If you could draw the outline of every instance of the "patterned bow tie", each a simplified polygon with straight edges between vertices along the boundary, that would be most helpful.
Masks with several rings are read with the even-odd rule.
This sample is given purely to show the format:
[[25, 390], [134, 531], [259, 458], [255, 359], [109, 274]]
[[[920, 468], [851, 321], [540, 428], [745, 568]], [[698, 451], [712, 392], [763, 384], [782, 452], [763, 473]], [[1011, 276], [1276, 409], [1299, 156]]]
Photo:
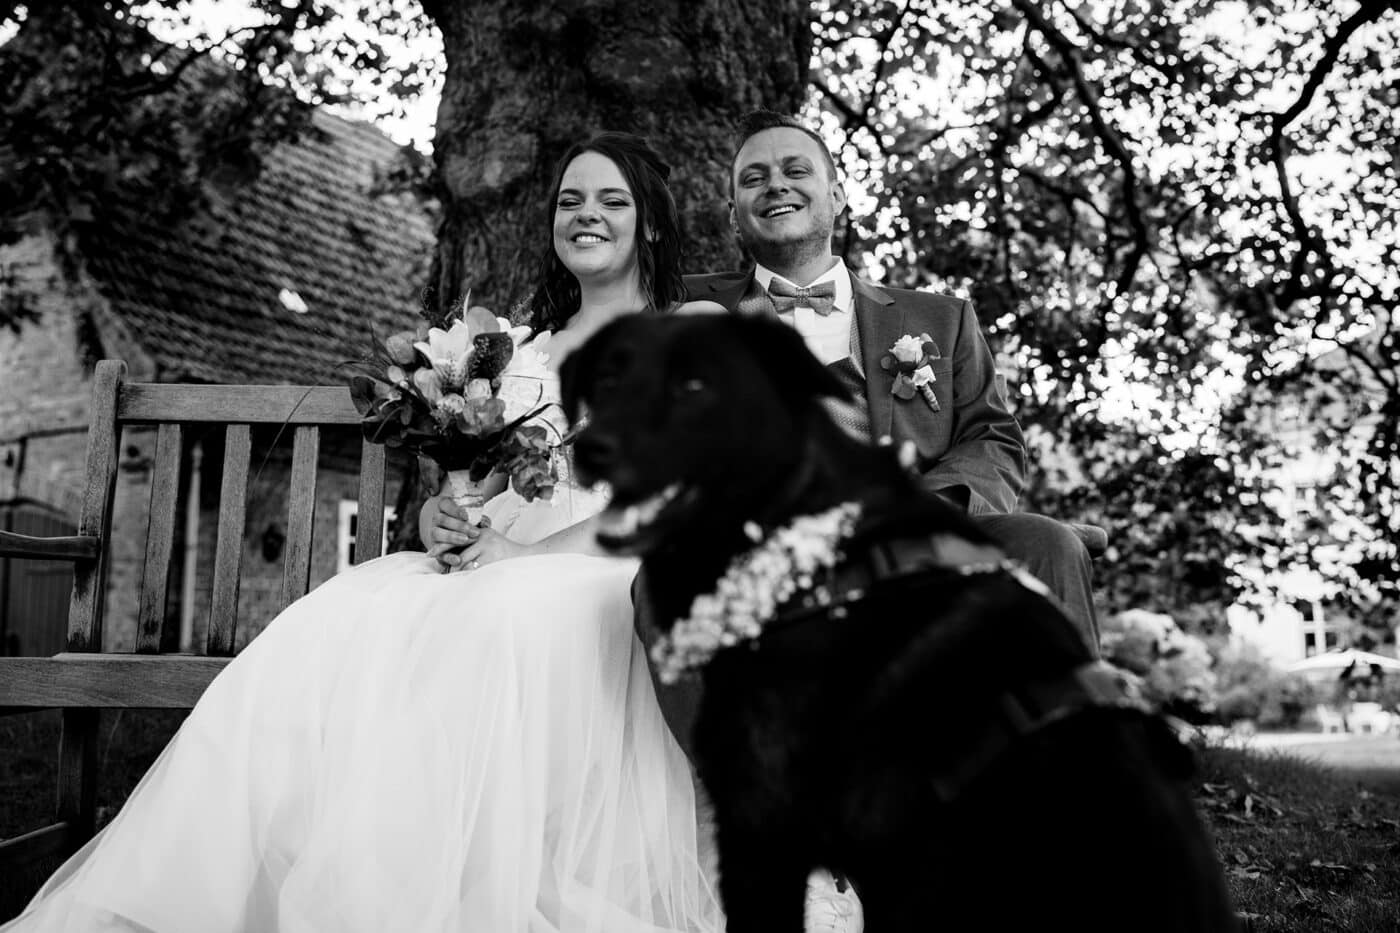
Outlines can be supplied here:
[[835, 284], [829, 281], [823, 282], [807, 287], [796, 287], [781, 279], [774, 277], [770, 282], [768, 290], [776, 311], [781, 314], [792, 310], [798, 306], [810, 307], [816, 313], [823, 316], [831, 314], [834, 309]]

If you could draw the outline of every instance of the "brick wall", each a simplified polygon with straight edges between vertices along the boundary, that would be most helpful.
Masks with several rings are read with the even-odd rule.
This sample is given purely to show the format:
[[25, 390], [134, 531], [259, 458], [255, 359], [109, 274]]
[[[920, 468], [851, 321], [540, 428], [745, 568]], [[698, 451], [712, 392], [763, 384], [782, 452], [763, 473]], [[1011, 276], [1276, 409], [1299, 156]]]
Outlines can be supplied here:
[[39, 313], [39, 320], [22, 325], [18, 333], [0, 329], [0, 495], [8, 500], [29, 499], [54, 506], [76, 519], [85, 451], [91, 372], [82, 362], [75, 308], [82, 304], [82, 296], [66, 285], [57, 267], [48, 238], [32, 235], [11, 246], [0, 246], [0, 278], [13, 279], [12, 289]]
[[[0, 501], [30, 500], [53, 507], [76, 521], [81, 502], [91, 388], [93, 352], [114, 352], [112, 347], [83, 346], [83, 316], [101, 304], [98, 296], [68, 284], [56, 266], [48, 240], [32, 236], [0, 251], [0, 265], [31, 298], [40, 318], [14, 333], [0, 330]], [[153, 428], [125, 428], [119, 451], [103, 641], [106, 650], [127, 651], [134, 647], [146, 538], [155, 437]], [[287, 435], [268, 456], [269, 436], [255, 444], [250, 469], [247, 518], [243, 546], [237, 645], [239, 649], [272, 618], [281, 593], [283, 549], [272, 562], [264, 556], [263, 535], [273, 525], [285, 535], [291, 438]], [[323, 432], [314, 525], [311, 581], [313, 588], [337, 571], [339, 502], [357, 497], [358, 444], [353, 432]], [[207, 632], [218, 514], [222, 452], [221, 433], [187, 429], [186, 448], [198, 443], [203, 450], [193, 616], [193, 650], [202, 652]], [[185, 554], [186, 500], [191, 475], [187, 455], [177, 512], [166, 626], [172, 641], [178, 639]], [[133, 379], [150, 379], [149, 362], [128, 361]], [[399, 485], [392, 469], [386, 499], [391, 506]]]

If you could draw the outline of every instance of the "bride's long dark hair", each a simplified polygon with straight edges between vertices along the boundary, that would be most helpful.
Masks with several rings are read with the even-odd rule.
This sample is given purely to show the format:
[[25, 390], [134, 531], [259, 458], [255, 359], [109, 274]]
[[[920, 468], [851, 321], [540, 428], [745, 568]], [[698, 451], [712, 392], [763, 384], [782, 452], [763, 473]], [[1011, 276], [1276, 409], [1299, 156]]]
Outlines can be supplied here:
[[[551, 230], [563, 174], [574, 159], [586, 152], [597, 152], [617, 165], [632, 192], [636, 207], [636, 242], [641, 289], [650, 308], [665, 309], [682, 300], [685, 293], [680, 267], [682, 237], [678, 209], [667, 184], [670, 168], [644, 138], [627, 132], [605, 132], [570, 147], [558, 163], [546, 208], [547, 229]], [[560, 329], [580, 307], [581, 293], [578, 281], [555, 253], [552, 235], [541, 257], [536, 288], [528, 303], [528, 323], [535, 332]]]

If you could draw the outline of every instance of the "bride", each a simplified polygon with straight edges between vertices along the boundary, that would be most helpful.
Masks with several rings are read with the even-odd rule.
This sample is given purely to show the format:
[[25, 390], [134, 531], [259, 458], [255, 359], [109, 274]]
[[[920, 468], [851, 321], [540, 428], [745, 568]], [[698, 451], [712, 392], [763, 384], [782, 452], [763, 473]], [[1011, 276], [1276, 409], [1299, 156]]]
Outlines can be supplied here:
[[[660, 933], [721, 930], [723, 922], [699, 853], [695, 799], [689, 766], [662, 719], [633, 625], [629, 591], [636, 564], [598, 554], [591, 527], [603, 497], [570, 484], [565, 453], [553, 502], [526, 502], [509, 490], [487, 503], [489, 527], [469, 532], [461, 561], [442, 551], [388, 555], [333, 578], [283, 612], [216, 679], [111, 824], [60, 868], [5, 931], [151, 931], [155, 933], [421, 931]], [[530, 309], [536, 335], [526, 347], [557, 399], [557, 365], [596, 329], [620, 314], [674, 306], [682, 297], [677, 211], [666, 186], [667, 168], [644, 141], [626, 134], [604, 134], [567, 152], [553, 186], [552, 241]], [[443, 575], [442, 563], [463, 565]]]

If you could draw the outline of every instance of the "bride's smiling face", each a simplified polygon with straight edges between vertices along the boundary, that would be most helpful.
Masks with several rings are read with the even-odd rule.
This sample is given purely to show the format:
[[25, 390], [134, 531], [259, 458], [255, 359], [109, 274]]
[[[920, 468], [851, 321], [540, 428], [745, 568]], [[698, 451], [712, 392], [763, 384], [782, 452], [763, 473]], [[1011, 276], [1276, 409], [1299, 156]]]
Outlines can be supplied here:
[[553, 231], [554, 248], [562, 263], [579, 279], [608, 279], [637, 274], [636, 230], [637, 212], [635, 199], [619, 167], [611, 159], [590, 150], [573, 159], [565, 169], [555, 203]]

